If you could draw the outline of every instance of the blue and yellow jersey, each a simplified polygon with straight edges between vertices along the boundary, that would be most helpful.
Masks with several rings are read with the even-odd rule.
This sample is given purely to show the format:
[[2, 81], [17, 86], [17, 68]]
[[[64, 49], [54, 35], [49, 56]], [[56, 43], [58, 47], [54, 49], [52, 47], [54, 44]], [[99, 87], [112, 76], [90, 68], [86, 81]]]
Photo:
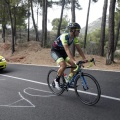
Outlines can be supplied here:
[[52, 48], [58, 50], [63, 50], [64, 49], [63, 45], [68, 45], [69, 47], [72, 43], [75, 44], [79, 44], [79, 42], [77, 38], [76, 37], [71, 40], [70, 41], [70, 37], [69, 33], [65, 33], [61, 35], [53, 42]]

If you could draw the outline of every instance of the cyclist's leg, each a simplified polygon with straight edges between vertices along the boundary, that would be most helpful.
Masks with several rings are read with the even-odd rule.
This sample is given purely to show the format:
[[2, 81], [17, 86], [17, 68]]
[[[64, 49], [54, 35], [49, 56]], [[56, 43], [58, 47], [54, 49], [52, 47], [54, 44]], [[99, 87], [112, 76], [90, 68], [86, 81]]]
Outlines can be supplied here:
[[[58, 75], [61, 76], [62, 76], [64, 71], [66, 67], [66, 62], [64, 60], [58, 63], [60, 66], [57, 72]], [[60, 60], [59, 58], [58, 60]]]
[[64, 71], [66, 67], [66, 63], [64, 59], [63, 57], [65, 57], [63, 55], [65, 54], [63, 52], [57, 51], [53, 50], [55, 51], [51, 51], [51, 55], [54, 60], [55, 60], [57, 64], [59, 64], [60, 67], [59, 68], [57, 72], [57, 75], [55, 80], [54, 80], [56, 88], [59, 89], [60, 89], [59, 84], [60, 77], [62, 76]]
[[57, 74], [58, 72], [58, 76], [61, 76], [63, 73], [66, 67], [66, 63], [64, 59], [66, 57], [66, 53], [65, 55], [64, 51], [62, 51], [52, 50], [51, 53], [52, 58], [53, 58], [60, 67], [60, 69], [59, 67]]
[[[70, 59], [68, 56], [65, 60], [66, 62], [72, 66], [75, 66], [75, 63], [71, 60]], [[71, 68], [71, 69], [70, 73], [73, 74], [74, 74], [74, 71], [72, 71], [76, 68]]]
[[[59, 58], [57, 61], [57, 62], [60, 66], [57, 72], [57, 75], [55, 80], [54, 81], [56, 85], [56, 88], [59, 89], [60, 89], [59, 85], [60, 81], [60, 77], [62, 76], [64, 71], [66, 67], [66, 63], [63, 58]], [[59, 60], [60, 62], [58, 62]], [[62, 60], [63, 61], [61, 61], [61, 60]]]

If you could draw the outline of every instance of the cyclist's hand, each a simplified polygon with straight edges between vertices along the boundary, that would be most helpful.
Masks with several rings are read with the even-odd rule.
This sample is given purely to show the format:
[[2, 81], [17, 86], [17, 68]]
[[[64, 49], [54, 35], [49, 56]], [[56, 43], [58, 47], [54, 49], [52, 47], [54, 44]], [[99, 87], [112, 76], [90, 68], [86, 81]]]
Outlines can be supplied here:
[[77, 67], [72, 71], [77, 72], [79, 67], [79, 66], [76, 64], [75, 66]]
[[77, 62], [75, 61], [72, 62], [76, 65]]

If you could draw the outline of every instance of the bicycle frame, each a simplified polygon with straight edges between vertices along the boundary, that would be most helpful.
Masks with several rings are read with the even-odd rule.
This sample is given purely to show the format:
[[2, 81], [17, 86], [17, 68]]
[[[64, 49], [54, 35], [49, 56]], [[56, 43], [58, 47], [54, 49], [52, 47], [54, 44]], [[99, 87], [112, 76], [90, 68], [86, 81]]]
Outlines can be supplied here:
[[[82, 75], [82, 68], [81, 70], [80, 65], [78, 69], [78, 70], [72, 78], [67, 85], [68, 89], [72, 83], [73, 82], [74, 82], [76, 77], [77, 77], [78, 74], [80, 74], [81, 82], [84, 90], [85, 90], [89, 89], [87, 83], [85, 79]], [[70, 67], [65, 67], [68, 68], [73, 68], [69, 66]]]
[[76, 73], [69, 82], [68, 86], [69, 88], [72, 83], [72, 81], [73, 83], [77, 75]]

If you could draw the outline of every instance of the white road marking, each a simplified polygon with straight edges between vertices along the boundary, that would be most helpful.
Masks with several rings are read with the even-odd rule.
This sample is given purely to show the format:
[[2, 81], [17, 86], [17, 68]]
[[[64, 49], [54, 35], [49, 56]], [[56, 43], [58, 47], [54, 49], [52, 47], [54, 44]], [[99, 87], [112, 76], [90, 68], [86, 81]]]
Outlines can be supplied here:
[[101, 97], [110, 99], [120, 101], [120, 98], [113, 97], [104, 95], [101, 95]]
[[[20, 95], [21, 99], [10, 104], [6, 105], [0, 105], [0, 107], [35, 107], [35, 105], [34, 105], [28, 100], [22, 96], [20, 92], [17, 93]], [[31, 105], [29, 106], [18, 105], [14, 105], [16, 104], [24, 100]]]
[[0, 74], [2, 76], [11, 78], [18, 79], [24, 81], [36, 83], [44, 85], [47, 85], [47, 83], [44, 83], [40, 82], [27, 79], [17, 77], [6, 75]]
[[[38, 97], [50, 97], [57, 96], [52, 94], [52, 92], [48, 91], [46, 91], [38, 89], [27, 87], [29, 88], [24, 89], [24, 93], [25, 93], [31, 96]], [[53, 95], [35, 95], [34, 95], [27, 92], [27, 90], [31, 90], [30, 89], [34, 91], [40, 91], [38, 92], [49, 93]]]
[[[18, 79], [24, 81], [35, 83], [43, 85], [47, 85], [47, 83], [40, 82], [27, 79], [17, 77], [6, 75], [0, 74], [2, 76], [11, 78]], [[114, 100], [119, 101], [120, 101], [120, 98], [113, 97], [104, 95], [101, 95], [101, 97]], [[72, 90], [72, 91], [74, 90], [70, 89], [68, 90]], [[91, 94], [92, 94], [92, 93], [91, 92]]]

